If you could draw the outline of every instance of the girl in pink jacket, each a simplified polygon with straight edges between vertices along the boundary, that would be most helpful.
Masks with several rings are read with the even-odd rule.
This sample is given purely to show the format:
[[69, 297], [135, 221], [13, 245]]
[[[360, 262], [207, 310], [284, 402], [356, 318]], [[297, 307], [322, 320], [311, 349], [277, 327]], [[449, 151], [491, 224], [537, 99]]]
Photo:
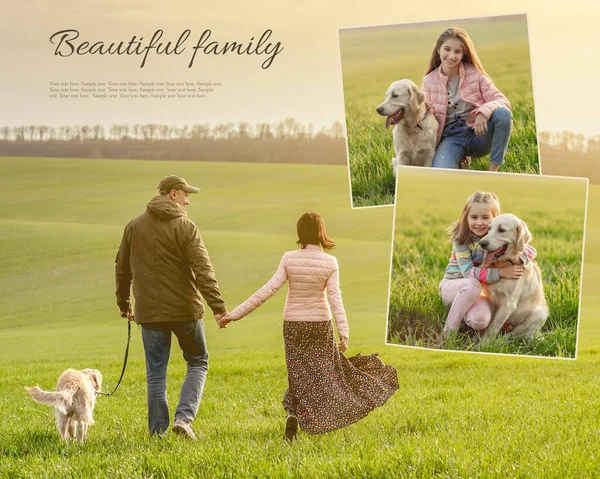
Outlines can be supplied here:
[[439, 285], [439, 293], [445, 306], [450, 307], [442, 336], [447, 336], [460, 327], [463, 322], [473, 330], [481, 332], [489, 325], [493, 314], [483, 291], [483, 284], [490, 284], [505, 279], [519, 279], [524, 271], [523, 265], [527, 264], [537, 256], [537, 250], [529, 244], [519, 256], [519, 261], [514, 264], [506, 262], [500, 267], [491, 268], [485, 262], [485, 251], [481, 248], [480, 241], [488, 232], [489, 223], [501, 213], [500, 202], [495, 193], [476, 191], [468, 198], [459, 218], [447, 229], [452, 245], [452, 254], [444, 276]]
[[[349, 330], [339, 285], [339, 268], [335, 257], [322, 251], [332, 249], [336, 243], [327, 236], [322, 216], [308, 211], [297, 222], [298, 244], [301, 248], [285, 253], [274, 276], [246, 301], [225, 316], [219, 323], [223, 328], [231, 321], [240, 320], [274, 295], [288, 280], [289, 288], [283, 313], [283, 331], [289, 387], [284, 396], [283, 405], [287, 413], [285, 436], [290, 441], [296, 437], [298, 425], [305, 431], [311, 434], [323, 433], [346, 426], [361, 419], [376, 407], [383, 405], [399, 387], [396, 370], [391, 366], [383, 364], [376, 354], [346, 358], [342, 353], [348, 348]], [[333, 310], [340, 343], [336, 347], [331, 317]]]
[[490, 154], [489, 171], [496, 171], [503, 162], [511, 132], [512, 120], [509, 101], [494, 85], [482, 66], [472, 41], [467, 32], [459, 28], [453, 27], [444, 31], [437, 41], [428, 64], [423, 82], [423, 89], [428, 103], [432, 105], [438, 124], [438, 146], [433, 159], [433, 167], [448, 168], [460, 168], [460, 159], [466, 156], [480, 157]]

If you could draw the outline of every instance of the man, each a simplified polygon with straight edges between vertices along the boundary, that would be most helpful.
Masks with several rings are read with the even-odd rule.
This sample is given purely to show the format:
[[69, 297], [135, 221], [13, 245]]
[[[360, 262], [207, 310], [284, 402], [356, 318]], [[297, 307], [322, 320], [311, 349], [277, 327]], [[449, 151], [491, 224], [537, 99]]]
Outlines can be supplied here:
[[[151, 199], [145, 212], [133, 219], [125, 228], [116, 260], [116, 294], [121, 316], [133, 319], [142, 326], [142, 336], [146, 361], [149, 430], [151, 434], [162, 434], [168, 429], [170, 417], [166, 391], [166, 375], [170, 351], [172, 332], [176, 335], [187, 364], [187, 370], [174, 418], [172, 431], [190, 439], [196, 439], [190, 424], [197, 414], [208, 369], [208, 355], [203, 324], [204, 298], [213, 312], [218, 324], [227, 311], [218, 286], [208, 254], [196, 225], [187, 217], [186, 207], [189, 203], [188, 194], [200, 192], [198, 188], [189, 185], [184, 178], [172, 175], [162, 179], [158, 187], [159, 195]], [[136, 309], [132, 315], [130, 289], [132, 282]]]

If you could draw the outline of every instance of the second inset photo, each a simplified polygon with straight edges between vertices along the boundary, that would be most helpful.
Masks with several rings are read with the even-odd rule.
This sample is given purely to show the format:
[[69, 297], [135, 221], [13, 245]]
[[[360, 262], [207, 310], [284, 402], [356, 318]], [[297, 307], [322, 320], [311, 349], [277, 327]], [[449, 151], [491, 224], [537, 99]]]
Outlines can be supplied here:
[[401, 166], [398, 170], [386, 342], [390, 344], [436, 349], [567, 358], [576, 358], [588, 180], [537, 175], [497, 174], [486, 172], [462, 172]]
[[394, 204], [395, 172], [399, 166], [411, 166], [540, 174], [527, 20], [526, 14], [406, 24], [339, 29], [339, 40], [347, 128], [349, 173], [353, 208]]

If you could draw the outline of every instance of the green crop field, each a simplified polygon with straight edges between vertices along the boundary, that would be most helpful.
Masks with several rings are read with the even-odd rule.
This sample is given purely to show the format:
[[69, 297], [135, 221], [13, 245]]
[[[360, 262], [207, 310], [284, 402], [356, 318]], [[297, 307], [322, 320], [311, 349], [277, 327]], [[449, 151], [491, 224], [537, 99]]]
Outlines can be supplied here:
[[[394, 176], [390, 160], [394, 155], [392, 131], [385, 129], [385, 118], [378, 115], [375, 109], [384, 100], [386, 90], [393, 81], [408, 78], [421, 85], [425, 69], [438, 36], [449, 26], [463, 27], [471, 36], [483, 65], [495, 84], [511, 102], [513, 117], [513, 129], [502, 171], [520, 173], [539, 173], [539, 167], [527, 25], [525, 15], [500, 17], [493, 21], [482, 19], [339, 30], [340, 47], [348, 142], [349, 165], [354, 207], [394, 204]], [[480, 170], [488, 169], [489, 157], [472, 160], [471, 169]]]
[[[0, 158], [2, 207], [0, 211], [0, 327], [2, 343], [0, 350], [0, 478], [80, 478], [295, 477], [318, 478], [595, 477], [599, 455], [600, 389], [596, 374], [600, 365], [600, 305], [595, 286], [600, 279], [600, 188], [591, 186], [578, 359], [571, 361], [420, 350], [384, 345], [393, 213], [392, 207], [354, 210], [349, 207], [347, 169], [339, 166], [277, 165], [59, 159]], [[282, 440], [284, 414], [280, 402], [287, 383], [281, 331], [284, 290], [246, 319], [220, 331], [210, 314], [206, 320], [210, 367], [204, 397], [194, 427], [200, 441], [189, 443], [178, 437], [153, 438], [147, 434], [145, 372], [140, 334], [134, 327], [129, 364], [122, 384], [114, 397], [99, 397], [86, 444], [61, 444], [51, 408], [32, 402], [22, 386], [36, 384], [50, 390], [65, 367], [101, 369], [106, 390], [112, 389], [120, 373], [127, 329], [114, 304], [113, 263], [125, 223], [144, 209], [162, 175], [179, 173], [202, 188], [187, 210], [201, 230], [230, 309], [271, 278], [284, 251], [295, 248], [295, 221], [308, 208], [324, 215], [330, 235], [340, 243], [334, 251], [340, 262], [342, 291], [351, 326], [349, 354], [377, 352], [398, 370], [400, 389], [385, 405], [350, 427], [320, 436], [303, 434], [291, 447]], [[173, 411], [186, 367], [177, 346], [173, 346], [167, 391]]]
[[[575, 357], [587, 182], [586, 180], [525, 175], [497, 175], [488, 173], [447, 171], [417, 168], [403, 168], [398, 171], [397, 196], [388, 331], [388, 340], [393, 343], [439, 349], [476, 350], [489, 352], [566, 357]], [[438, 295], [438, 285], [443, 276], [451, 254], [446, 228], [459, 217], [467, 198], [476, 190], [490, 191], [498, 195], [503, 213], [513, 213], [526, 222], [533, 236], [532, 244], [537, 250], [536, 260], [542, 271], [545, 295], [551, 313], [540, 336], [529, 342], [515, 339], [508, 341], [501, 336], [493, 344], [481, 345], [467, 334], [454, 334], [443, 341], [440, 337], [448, 312]]]

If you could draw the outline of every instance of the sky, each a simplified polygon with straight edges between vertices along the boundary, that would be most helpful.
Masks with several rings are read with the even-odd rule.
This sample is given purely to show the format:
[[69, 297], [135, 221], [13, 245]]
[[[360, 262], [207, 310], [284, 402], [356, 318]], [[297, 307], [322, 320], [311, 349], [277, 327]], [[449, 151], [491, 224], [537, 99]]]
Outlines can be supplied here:
[[[0, 0], [0, 51], [3, 61], [3, 74], [0, 79], [1, 125], [44, 124], [48, 125], [157, 123], [175, 125], [202, 123], [276, 122], [291, 117], [304, 124], [312, 123], [317, 129], [345, 119], [337, 28], [430, 21], [485, 16], [527, 13], [536, 116], [538, 131], [573, 131], [587, 135], [600, 134], [600, 99], [593, 86], [599, 73], [597, 27], [600, 23], [600, 4], [582, 1], [556, 2], [522, 0], [452, 2], [433, 0], [426, 2], [390, 1], [279, 1], [243, 2], [239, 0], [226, 0], [210, 5], [193, 1], [176, 0], [168, 2], [148, 1], [58, 0], [51, 3], [38, 0], [24, 0], [18, 3]], [[48, 95], [50, 81], [158, 81], [221, 82], [220, 86], [206, 98], [188, 99], [50, 99]], [[140, 69], [141, 55], [85, 55], [57, 56], [49, 36], [64, 29], [77, 29], [80, 35], [77, 41], [129, 42], [133, 36], [144, 38], [143, 46], [159, 28], [164, 31], [162, 40], [174, 43], [187, 28], [191, 31], [179, 55], [149, 54], [144, 67]], [[261, 67], [269, 54], [213, 55], [197, 53], [192, 67], [188, 68], [194, 46], [205, 30], [210, 30], [210, 41], [248, 43], [254, 37], [254, 47], [263, 33], [273, 30], [267, 42], [282, 48], [266, 69]]]

